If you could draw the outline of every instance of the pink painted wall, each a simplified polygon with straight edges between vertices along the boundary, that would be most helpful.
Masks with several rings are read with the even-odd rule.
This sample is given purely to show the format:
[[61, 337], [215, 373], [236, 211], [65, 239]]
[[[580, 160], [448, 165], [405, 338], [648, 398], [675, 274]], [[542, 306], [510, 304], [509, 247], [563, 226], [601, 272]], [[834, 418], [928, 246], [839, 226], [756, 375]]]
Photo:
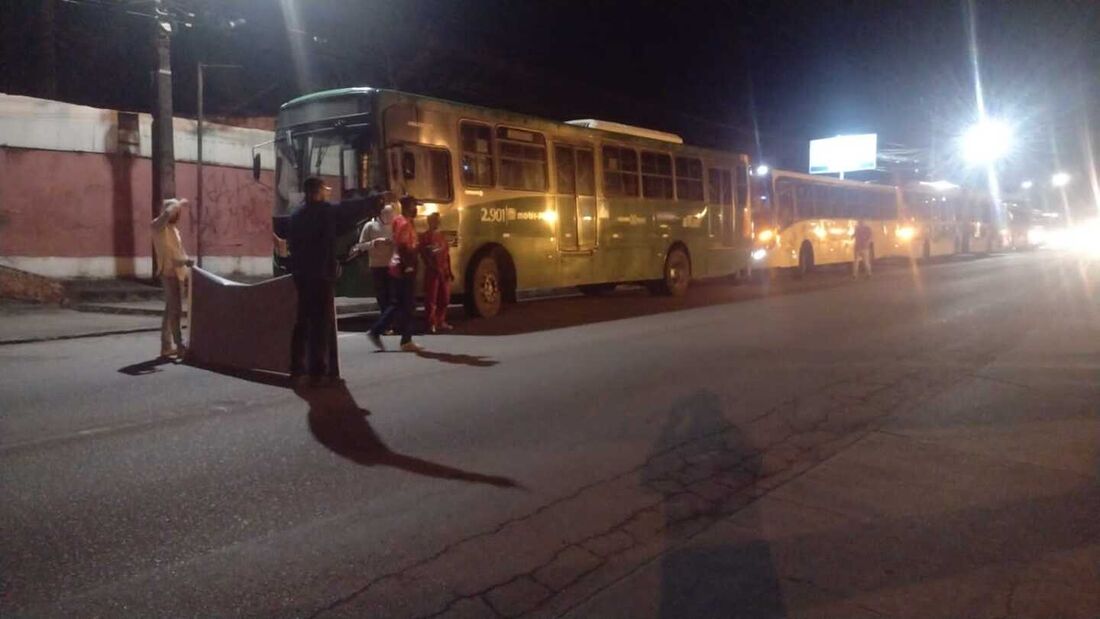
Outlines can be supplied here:
[[[116, 155], [23, 149], [0, 147], [0, 256], [59, 257], [87, 257], [98, 256], [143, 257], [150, 254], [149, 224], [152, 218], [151, 197], [151, 163], [149, 159]], [[203, 254], [211, 256], [270, 256], [274, 174], [264, 170], [259, 183], [253, 180], [250, 169], [208, 165], [204, 167]], [[196, 201], [196, 169], [192, 163], [176, 163], [177, 196]], [[198, 230], [193, 203], [180, 224], [187, 250], [194, 255]]]

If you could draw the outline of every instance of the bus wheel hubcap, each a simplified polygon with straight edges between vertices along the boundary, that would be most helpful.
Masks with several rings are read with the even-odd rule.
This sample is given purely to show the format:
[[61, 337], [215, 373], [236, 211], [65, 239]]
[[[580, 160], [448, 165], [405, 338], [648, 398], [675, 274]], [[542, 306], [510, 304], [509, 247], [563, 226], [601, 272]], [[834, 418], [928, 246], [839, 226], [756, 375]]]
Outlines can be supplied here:
[[499, 288], [496, 277], [493, 275], [485, 275], [482, 281], [481, 290], [483, 300], [487, 303], [495, 303], [499, 293]]

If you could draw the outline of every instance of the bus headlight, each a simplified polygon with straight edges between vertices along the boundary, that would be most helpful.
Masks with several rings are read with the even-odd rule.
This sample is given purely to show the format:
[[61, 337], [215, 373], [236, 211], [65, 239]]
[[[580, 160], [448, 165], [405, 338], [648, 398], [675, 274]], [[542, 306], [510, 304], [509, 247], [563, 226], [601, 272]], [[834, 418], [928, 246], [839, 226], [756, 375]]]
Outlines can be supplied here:
[[904, 241], [909, 241], [913, 239], [916, 235], [916, 229], [910, 226], [904, 226], [897, 229], [897, 239]]
[[765, 259], [767, 255], [767, 251], [763, 248], [759, 248], [752, 251], [751, 254], [752, 259], [756, 261], [761, 261]]
[[757, 240], [763, 243], [767, 243], [775, 238], [775, 232], [771, 229], [762, 229], [757, 235]]

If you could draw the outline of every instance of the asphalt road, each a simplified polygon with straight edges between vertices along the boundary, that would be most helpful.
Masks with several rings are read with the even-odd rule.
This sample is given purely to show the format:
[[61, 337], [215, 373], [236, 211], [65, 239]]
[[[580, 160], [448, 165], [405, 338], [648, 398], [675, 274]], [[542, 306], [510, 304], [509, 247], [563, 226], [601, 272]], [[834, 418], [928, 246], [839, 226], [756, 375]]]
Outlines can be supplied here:
[[1099, 616], [1100, 588], [1100, 266], [1047, 252], [885, 267], [871, 281], [852, 282], [837, 270], [806, 280], [698, 285], [686, 299], [655, 299], [629, 289], [605, 298], [569, 298], [523, 303], [497, 322], [462, 322], [454, 335], [420, 337], [429, 354], [374, 354], [355, 320], [344, 323], [340, 341], [346, 389], [294, 391], [256, 376], [230, 376], [184, 365], [144, 363], [158, 347], [155, 333], [0, 347], [0, 616], [75, 616], [624, 617]]

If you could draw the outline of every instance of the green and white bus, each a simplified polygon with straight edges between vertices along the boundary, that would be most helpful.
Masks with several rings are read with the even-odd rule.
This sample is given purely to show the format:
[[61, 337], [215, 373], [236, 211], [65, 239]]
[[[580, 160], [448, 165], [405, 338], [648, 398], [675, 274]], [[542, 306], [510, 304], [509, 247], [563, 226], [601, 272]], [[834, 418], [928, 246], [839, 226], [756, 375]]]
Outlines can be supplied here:
[[[275, 226], [277, 234], [290, 210], [302, 201], [301, 182], [307, 175], [323, 175], [333, 187], [335, 200], [351, 204], [377, 189], [412, 195], [420, 201], [420, 214], [439, 212], [442, 232], [450, 239], [455, 291], [473, 316], [494, 316], [522, 290], [576, 286], [589, 295], [604, 292], [622, 283], [643, 283], [656, 293], [682, 295], [693, 278], [725, 276], [749, 269], [752, 238], [747, 155], [687, 146], [675, 135], [603, 121], [558, 122], [401, 92], [371, 88], [351, 88], [310, 94], [282, 105], [275, 133], [276, 171]], [[367, 296], [366, 279], [354, 268], [346, 269], [338, 293]], [[346, 248], [354, 239], [341, 240]]]

